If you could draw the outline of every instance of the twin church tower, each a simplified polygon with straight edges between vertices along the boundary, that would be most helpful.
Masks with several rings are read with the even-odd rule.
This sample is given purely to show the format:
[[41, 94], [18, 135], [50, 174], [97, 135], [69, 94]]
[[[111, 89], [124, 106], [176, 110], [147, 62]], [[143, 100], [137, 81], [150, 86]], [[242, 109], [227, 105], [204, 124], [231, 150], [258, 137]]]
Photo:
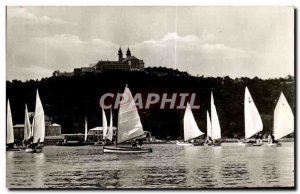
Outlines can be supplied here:
[[121, 47], [120, 47], [118, 51], [118, 61], [113, 61], [105, 60], [107, 61], [101, 60], [96, 63], [97, 64], [92, 64], [88, 67], [75, 68], [73, 72], [60, 72], [59, 70], [55, 71], [54, 70], [53, 76], [63, 76], [67, 77], [72, 76], [76, 76], [84, 74], [91, 74], [103, 72], [111, 70], [128, 71], [144, 71], [144, 64], [143, 60], [141, 60], [131, 55], [131, 52], [129, 48], [127, 49], [126, 54], [126, 58], [123, 58], [123, 53]]

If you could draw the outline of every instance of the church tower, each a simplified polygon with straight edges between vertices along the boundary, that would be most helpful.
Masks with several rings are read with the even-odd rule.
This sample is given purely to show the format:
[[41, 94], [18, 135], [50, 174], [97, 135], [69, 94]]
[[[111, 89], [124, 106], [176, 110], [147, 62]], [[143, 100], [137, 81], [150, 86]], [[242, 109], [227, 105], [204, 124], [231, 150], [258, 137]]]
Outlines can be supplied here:
[[123, 54], [121, 48], [121, 46], [118, 51], [118, 58], [121, 63], [123, 60]]
[[126, 57], [128, 58], [131, 57], [131, 52], [129, 48], [129, 46], [126, 53]]

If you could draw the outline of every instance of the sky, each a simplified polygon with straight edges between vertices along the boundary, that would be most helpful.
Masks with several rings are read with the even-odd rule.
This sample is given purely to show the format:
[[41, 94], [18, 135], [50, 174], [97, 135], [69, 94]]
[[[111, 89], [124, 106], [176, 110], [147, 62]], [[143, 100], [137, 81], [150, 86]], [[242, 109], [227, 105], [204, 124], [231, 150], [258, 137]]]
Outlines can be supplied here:
[[38, 79], [51, 76], [55, 70], [71, 72], [75, 68], [88, 66], [100, 60], [118, 60], [117, 52], [120, 46], [125, 54], [129, 46], [132, 55], [145, 61], [145, 67], [162, 66], [188, 72], [193, 75], [217, 77], [217, 76], [244, 77], [254, 77], [267, 78], [284, 77], [294, 74], [294, 7], [157, 7], [63, 7], [59, 6], [49, 7], [9, 7], [7, 8], [6, 37], [6, 80], [17, 79], [21, 80]]

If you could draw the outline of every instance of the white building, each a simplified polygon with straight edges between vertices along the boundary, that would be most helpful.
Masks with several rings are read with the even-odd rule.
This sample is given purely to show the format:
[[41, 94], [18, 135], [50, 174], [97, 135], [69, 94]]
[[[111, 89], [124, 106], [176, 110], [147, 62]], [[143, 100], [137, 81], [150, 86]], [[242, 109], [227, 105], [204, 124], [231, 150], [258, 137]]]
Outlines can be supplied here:
[[[88, 134], [96, 137], [99, 139], [103, 139], [103, 127], [94, 127], [96, 128], [89, 129]], [[116, 132], [117, 128], [115, 127], [113, 127], [113, 139], [116, 139]]]

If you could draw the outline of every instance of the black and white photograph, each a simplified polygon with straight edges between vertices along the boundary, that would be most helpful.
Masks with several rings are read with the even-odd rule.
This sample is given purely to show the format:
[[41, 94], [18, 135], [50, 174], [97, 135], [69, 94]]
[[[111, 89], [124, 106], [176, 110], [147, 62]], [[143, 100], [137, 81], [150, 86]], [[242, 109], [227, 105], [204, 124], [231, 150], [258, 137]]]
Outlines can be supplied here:
[[222, 189], [296, 189], [296, 137], [295, 133], [296, 119], [296, 79], [295, 34], [296, 8], [292, 6], [58, 6], [7, 5], [5, 17], [5, 106], [5, 123], [2, 136], [6, 138], [5, 168], [6, 186], [9, 190], [40, 189], [82, 189], [105, 190], [140, 189], [154, 190], [173, 189]]

